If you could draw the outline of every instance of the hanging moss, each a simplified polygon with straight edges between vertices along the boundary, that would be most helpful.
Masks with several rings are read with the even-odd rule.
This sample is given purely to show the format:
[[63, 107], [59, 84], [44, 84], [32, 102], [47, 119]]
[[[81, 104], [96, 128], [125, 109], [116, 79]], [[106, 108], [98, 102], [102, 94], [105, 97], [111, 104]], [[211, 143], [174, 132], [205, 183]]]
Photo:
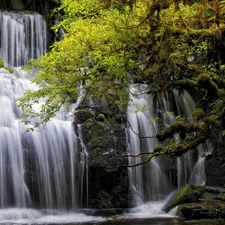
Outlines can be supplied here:
[[220, 127], [220, 121], [219, 121], [217, 116], [216, 115], [212, 115], [207, 117], [206, 118], [205, 116], [204, 121], [207, 125], [207, 127], [208, 125], [210, 129], [211, 128], [220, 129], [221, 125]]
[[189, 79], [182, 79], [184, 80], [179, 80], [171, 84], [172, 87], [177, 87], [188, 90], [189, 91], [196, 88], [198, 84], [196, 81]]
[[217, 83], [214, 83], [211, 79], [210, 75], [206, 73], [204, 73], [200, 74], [197, 78], [197, 81], [200, 86], [200, 87], [204, 88], [207, 92], [206, 93], [207, 97], [211, 99], [214, 98], [215, 98], [219, 96], [218, 92], [218, 88], [216, 84]]
[[182, 136], [183, 134], [187, 134], [191, 132], [193, 132], [199, 129], [202, 126], [199, 124], [185, 124], [182, 122], [176, 122], [167, 127], [161, 131], [161, 133], [157, 135], [157, 139], [162, 142], [163, 141], [171, 137], [175, 134], [178, 133]]
[[205, 116], [205, 111], [204, 113], [203, 109], [199, 108], [195, 108], [195, 109], [192, 115], [193, 119], [197, 120], [197, 121], [201, 119]]

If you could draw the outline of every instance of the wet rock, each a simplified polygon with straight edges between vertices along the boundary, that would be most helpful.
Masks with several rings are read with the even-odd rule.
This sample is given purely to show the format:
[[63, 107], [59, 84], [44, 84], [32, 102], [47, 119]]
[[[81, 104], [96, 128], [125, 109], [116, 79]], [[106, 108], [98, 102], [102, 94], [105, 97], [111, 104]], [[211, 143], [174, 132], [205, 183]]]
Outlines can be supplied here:
[[168, 212], [175, 207], [181, 204], [197, 202], [198, 200], [202, 195], [205, 190], [205, 187], [201, 185], [197, 185], [189, 184], [177, 190], [163, 208], [163, 211]]
[[178, 215], [182, 217], [187, 220], [191, 220], [208, 219], [215, 219], [219, 218], [224, 219], [225, 217], [225, 202], [223, 202], [219, 200], [200, 200], [200, 201], [196, 203], [182, 204], [178, 206]]
[[81, 127], [84, 145], [86, 146], [88, 153], [88, 165], [89, 169], [88, 176], [88, 183], [89, 191], [88, 202], [88, 206], [94, 208], [122, 208], [127, 207], [128, 203], [128, 192], [129, 184], [128, 173], [127, 168], [123, 168], [124, 165], [127, 165], [127, 159], [118, 156], [126, 153], [126, 135], [125, 130], [122, 126], [117, 124], [113, 125], [105, 124], [94, 119], [88, 119]]
[[128, 159], [118, 156], [126, 154], [127, 145], [126, 140], [126, 134], [125, 127], [120, 123], [123, 113], [114, 109], [109, 107], [104, 99], [100, 102], [89, 99], [91, 98], [86, 98], [77, 108], [75, 115], [75, 126], [79, 124], [81, 135], [81, 139], [85, 147], [88, 154], [87, 164], [88, 166], [88, 176], [84, 181], [84, 193], [89, 193], [83, 196], [84, 207], [88, 207], [97, 209], [120, 208], [126, 208], [128, 205], [128, 197], [129, 181], [127, 168], [123, 166], [128, 164]]
[[93, 113], [89, 110], [85, 109], [82, 109], [75, 112], [75, 120], [77, 124], [81, 124], [85, 122], [86, 120], [94, 117]]
[[220, 188], [224, 187], [225, 183], [225, 151], [221, 150], [214, 150], [213, 154], [206, 156], [205, 165], [205, 169], [207, 180], [206, 179], [206, 184], [207, 186], [222, 187]]

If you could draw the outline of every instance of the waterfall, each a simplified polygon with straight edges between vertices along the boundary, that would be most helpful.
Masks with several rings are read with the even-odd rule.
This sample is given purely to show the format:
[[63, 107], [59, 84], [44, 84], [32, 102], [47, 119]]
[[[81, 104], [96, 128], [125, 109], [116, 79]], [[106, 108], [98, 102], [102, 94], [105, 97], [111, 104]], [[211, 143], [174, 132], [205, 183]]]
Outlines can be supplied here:
[[39, 14], [30, 12], [28, 13], [9, 12], [5, 11], [0, 11], [0, 57], [2, 57], [5, 67], [15, 67], [23, 65], [27, 63], [29, 59], [35, 59], [46, 53], [47, 47], [47, 32], [45, 20], [43, 16]]
[[[142, 94], [139, 93], [145, 93], [150, 87], [143, 85], [141, 86], [137, 85], [131, 87], [130, 91], [131, 95], [130, 96], [132, 100], [130, 105], [128, 107], [128, 119], [131, 127], [128, 132], [129, 147], [128, 148], [128, 154], [135, 155], [146, 152], [150, 153], [153, 149], [158, 143], [157, 139], [154, 137], [159, 130], [159, 128], [154, 118], [156, 118], [156, 112], [154, 106], [152, 95]], [[131, 181], [131, 191], [133, 199], [132, 198], [133, 205], [140, 205], [147, 201], [153, 200], [157, 200], [161, 199], [170, 189], [168, 186], [168, 180], [165, 173], [161, 168], [160, 158], [153, 158], [150, 162], [142, 166], [135, 167], [133, 168], [129, 168], [130, 177]], [[143, 162], [145, 155], [143, 155], [143, 161], [141, 157], [134, 158], [130, 156], [129, 160], [129, 165], [135, 165]], [[139, 139], [138, 135], [141, 137], [151, 137], [149, 138]]]
[[[34, 90], [38, 88], [30, 83], [30, 76], [27, 72], [14, 68], [14, 73], [10, 74], [7, 70], [1, 68], [0, 75], [0, 105], [1, 103], [0, 135], [0, 208], [15, 207], [24, 208], [29, 207], [43, 209], [75, 209], [81, 201], [79, 198], [81, 191], [80, 183], [83, 178], [81, 175], [80, 158], [78, 138], [75, 134], [73, 123], [66, 120], [66, 113], [62, 110], [58, 112], [57, 116], [47, 123], [41, 131], [26, 132], [27, 126], [22, 123], [19, 117], [22, 112], [17, 106], [15, 102], [16, 98], [21, 97], [26, 89]], [[1, 55], [5, 65], [12, 67], [20, 66], [26, 64], [30, 58], [38, 58], [46, 52], [47, 33], [46, 24], [43, 16], [36, 13], [20, 13], [4, 11], [0, 13], [1, 28], [0, 26], [0, 39]], [[38, 105], [34, 107], [38, 108]]]
[[[86, 216], [82, 213], [76, 213], [74, 210], [78, 208], [82, 203], [83, 189], [84, 177], [88, 179], [86, 159], [87, 153], [84, 147], [80, 141], [81, 137], [76, 135], [80, 131], [76, 131], [73, 122], [73, 114], [67, 112], [63, 109], [59, 111], [55, 117], [42, 127], [31, 132], [27, 132], [27, 128], [33, 127], [38, 118], [32, 119], [31, 124], [26, 125], [21, 121], [20, 116], [22, 112], [17, 106], [16, 99], [22, 96], [25, 90], [37, 90], [38, 87], [31, 83], [30, 80], [34, 75], [20, 69], [21, 66], [27, 63], [30, 58], [37, 58], [46, 53], [47, 33], [46, 24], [43, 16], [36, 13], [30, 13], [12, 12], [0, 11], [0, 18], [1, 23], [0, 32], [0, 55], [3, 59], [5, 67], [13, 67], [14, 72], [12, 73], [2, 67], [0, 70], [0, 111], [1, 115], [0, 120], [0, 224], [8, 224], [9, 219], [11, 223], [32, 223], [36, 221], [43, 224], [54, 221], [57, 223], [98, 220], [100, 219]], [[40, 102], [34, 106], [38, 111], [39, 105], [45, 102]], [[74, 213], [69, 213], [71, 209]], [[70, 214], [65, 215], [66, 211]]]
[[[197, 154], [196, 155], [193, 151], [189, 151], [189, 152], [182, 156], [177, 158], [177, 169], [178, 173], [177, 176], [178, 188], [179, 188], [189, 183], [190, 177], [190, 175], [196, 162], [197, 161], [193, 159], [195, 159]], [[178, 91], [174, 91], [174, 96], [177, 108], [178, 114], [184, 117], [187, 123], [188, 122], [194, 122], [193, 118], [192, 117], [192, 112], [194, 111], [195, 105], [195, 104], [189, 93], [187, 92], [181, 95], [179, 95]]]
[[78, 149], [78, 139], [75, 134], [72, 121], [66, 121], [66, 112], [60, 111], [56, 117], [46, 124], [42, 131], [26, 132], [27, 126], [22, 123], [19, 119], [20, 111], [17, 107], [14, 99], [18, 97], [27, 89], [36, 89], [29, 81], [25, 71], [16, 70], [15, 74], [10, 74], [7, 70], [1, 69], [0, 74], [0, 86], [1, 84], [0, 99], [1, 108], [0, 131], [0, 205], [1, 208], [12, 207], [33, 207], [43, 209], [69, 209], [76, 208], [79, 203], [80, 185], [80, 180], [83, 179], [80, 175], [80, 157]]
[[[88, 200], [88, 169], [86, 148], [82, 143], [82, 138], [79, 134], [79, 127], [75, 129], [73, 118], [73, 113], [67, 111], [63, 109], [59, 111], [55, 117], [42, 127], [31, 132], [27, 132], [27, 128], [34, 127], [35, 122], [39, 122], [39, 118], [32, 119], [30, 124], [26, 125], [21, 121], [20, 116], [22, 112], [17, 106], [16, 99], [22, 96], [25, 90], [37, 90], [38, 87], [31, 83], [30, 80], [34, 75], [20, 69], [24, 64], [28, 63], [29, 59], [34, 59], [39, 57], [46, 53], [47, 49], [47, 27], [43, 16], [36, 13], [12, 12], [0, 11], [0, 56], [3, 60], [5, 67], [12, 67], [14, 72], [10, 73], [7, 69], [0, 68], [0, 111], [1, 115], [0, 120], [0, 224], [53, 224], [51, 223], [59, 224], [92, 221], [100, 221], [104, 218], [98, 217], [88, 216], [78, 211], [78, 207], [82, 205], [83, 191], [86, 187], [87, 202]], [[40, 102], [32, 107], [38, 110], [40, 105], [45, 102]]]
[[[147, 164], [129, 169], [129, 173], [131, 182], [131, 191], [132, 201], [134, 206], [139, 206], [148, 202], [163, 199], [172, 191], [189, 183], [198, 184], [204, 184], [205, 180], [204, 161], [204, 157], [211, 152], [212, 147], [209, 142], [205, 145], [200, 145], [197, 152], [191, 151], [180, 157], [178, 157], [172, 161], [168, 161], [168, 157], [164, 156], [153, 158]], [[130, 91], [130, 96], [131, 100], [128, 109], [128, 119], [130, 127], [128, 130], [128, 155], [137, 155], [142, 153], [142, 157], [130, 157], [129, 162], [130, 165], [135, 165], [144, 162], [146, 156], [143, 153], [152, 151], [154, 147], [159, 144], [157, 140], [154, 136], [159, 132], [161, 128], [169, 126], [171, 123], [176, 121], [175, 116], [171, 113], [172, 109], [167, 94], [154, 96], [145, 93], [151, 89], [151, 87], [147, 85], [140, 85], [136, 84], [131, 86]], [[180, 95], [174, 89], [173, 93], [173, 97], [178, 115], [183, 116], [186, 120], [186, 122], [193, 122], [192, 113], [195, 107], [195, 103], [187, 91]], [[174, 139], [179, 141], [179, 136], [175, 134]], [[175, 173], [171, 174], [171, 170], [178, 171]], [[166, 166], [170, 166], [169, 172]]]

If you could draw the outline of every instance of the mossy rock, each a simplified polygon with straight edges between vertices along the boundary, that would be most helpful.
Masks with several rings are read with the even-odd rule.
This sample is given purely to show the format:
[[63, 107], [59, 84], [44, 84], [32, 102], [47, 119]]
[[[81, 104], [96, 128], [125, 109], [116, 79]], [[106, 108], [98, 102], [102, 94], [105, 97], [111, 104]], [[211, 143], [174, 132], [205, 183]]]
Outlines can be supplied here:
[[195, 120], [199, 120], [203, 118], [205, 115], [205, 111], [204, 113], [203, 109], [199, 108], [196, 108], [193, 113], [193, 115], [192, 115]]
[[218, 91], [218, 87], [215, 82], [213, 82], [210, 76], [210, 74], [204, 73], [202, 74], [201, 74], [197, 77], [197, 81], [200, 86], [205, 89], [207, 89], [207, 94], [208, 98], [218, 97], [219, 96]]
[[171, 198], [165, 205], [163, 208], [163, 211], [168, 212], [175, 207], [181, 204], [197, 202], [198, 200], [202, 195], [205, 190], [205, 187], [201, 185], [197, 185], [189, 184], [177, 190]]
[[94, 117], [93, 113], [90, 111], [86, 109], [81, 109], [75, 112], [75, 117], [77, 124], [82, 124], [87, 120]]
[[4, 68], [4, 64], [2, 58], [0, 56], [0, 68]]

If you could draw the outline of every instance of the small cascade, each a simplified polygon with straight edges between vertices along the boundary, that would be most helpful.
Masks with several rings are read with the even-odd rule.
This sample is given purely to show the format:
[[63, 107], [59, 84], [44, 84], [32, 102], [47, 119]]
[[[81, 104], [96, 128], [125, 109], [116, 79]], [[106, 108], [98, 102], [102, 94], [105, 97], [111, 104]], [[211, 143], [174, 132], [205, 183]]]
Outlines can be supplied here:
[[17, 70], [15, 74], [10, 74], [7, 70], [1, 69], [0, 74], [0, 83], [1, 87], [0, 92], [1, 115], [0, 124], [0, 183], [0, 208], [13, 207], [17, 207], [21, 208], [32, 207], [43, 209], [73, 209], [77, 207], [79, 203], [80, 189], [80, 183], [83, 179], [80, 164], [80, 157], [78, 149], [78, 139], [75, 134], [74, 127], [71, 121], [66, 121], [66, 113], [62, 111], [54, 118], [40, 131], [26, 132], [27, 126], [22, 123], [19, 119], [20, 111], [16, 106], [15, 99], [20, 96], [27, 89], [36, 89], [29, 81], [25, 71]]
[[[154, 137], [157, 133], [159, 128], [157, 124], [154, 120], [156, 117], [155, 111], [153, 103], [153, 99], [151, 95], [143, 94], [139, 93], [144, 93], [150, 88], [144, 85], [140, 86], [136, 86], [132, 86], [130, 90], [131, 96], [132, 101], [128, 108], [128, 118], [130, 126], [128, 133], [129, 146], [128, 149], [128, 154], [133, 155], [137, 155], [141, 153], [150, 153], [153, 149], [158, 143], [156, 138]], [[159, 200], [163, 198], [170, 188], [168, 186], [168, 181], [165, 172], [161, 168], [161, 163], [159, 158], [153, 158], [150, 162], [142, 166], [135, 167], [133, 168], [129, 168], [130, 177], [131, 181], [131, 190], [133, 198], [133, 203], [135, 207], [151, 200]], [[141, 164], [146, 159], [144, 154], [143, 157], [139, 157], [135, 158], [131, 157], [129, 159], [129, 164], [134, 165]], [[145, 138], [139, 138], [139, 136], [143, 137]]]
[[[80, 166], [81, 176], [82, 180], [80, 182], [81, 186], [80, 187], [80, 198], [81, 200], [84, 199], [84, 195], [85, 195], [86, 201], [86, 205], [88, 208], [88, 204], [89, 198], [88, 200], [89, 195], [88, 190], [88, 156], [88, 152], [85, 145], [83, 143], [83, 139], [81, 130], [81, 126], [79, 124], [78, 126], [78, 135], [80, 142], [81, 151], [80, 152]], [[87, 184], [86, 185], [84, 188], [83, 184]], [[86, 191], [84, 194], [84, 190]], [[87, 178], [84, 180], [82, 179]]]
[[5, 67], [16, 67], [21, 66], [27, 63], [29, 59], [35, 59], [41, 56], [46, 53], [47, 49], [47, 33], [46, 24], [45, 20], [43, 16], [39, 14], [30, 12], [28, 13], [20, 13], [16, 12], [0, 11], [0, 57], [2, 57]]
[[196, 163], [193, 168], [190, 178], [189, 183], [196, 184], [205, 185], [206, 180], [205, 169], [205, 157], [210, 154], [211, 154], [213, 149], [214, 149], [213, 143], [208, 140], [207, 141], [207, 142], [198, 146], [198, 158]]
[[[165, 167], [164, 163], [168, 165], [171, 164], [171, 161], [165, 161], [167, 156], [158, 157], [151, 159], [151, 161], [145, 165], [132, 168], [129, 168], [131, 183], [131, 191], [133, 198], [133, 202], [134, 206], [146, 205], [146, 202], [160, 200], [164, 198], [175, 189], [183, 186], [189, 183], [198, 184], [204, 184], [205, 180], [204, 163], [204, 157], [211, 152], [212, 147], [208, 144], [199, 146], [197, 151], [191, 151], [173, 161], [173, 166], [178, 173], [171, 175]], [[151, 88], [146, 85], [132, 85], [130, 89], [131, 102], [128, 108], [128, 119], [130, 127], [128, 131], [128, 140], [129, 144], [128, 149], [128, 155], [134, 155], [143, 154], [142, 157], [130, 157], [129, 161], [130, 165], [135, 165], [143, 163], [145, 159], [144, 152], [151, 152], [155, 146], [159, 144], [156, 138], [153, 138], [160, 129], [167, 126], [176, 121], [175, 117], [171, 112], [170, 104], [168, 96], [155, 96], [154, 101], [153, 100], [153, 96], [145, 93]], [[195, 104], [188, 92], [185, 92], [180, 96], [177, 91], [173, 91], [173, 97], [176, 104], [178, 115], [186, 117], [186, 122], [193, 122], [192, 113], [195, 107]], [[173, 137], [179, 142], [179, 136], [177, 135]]]

